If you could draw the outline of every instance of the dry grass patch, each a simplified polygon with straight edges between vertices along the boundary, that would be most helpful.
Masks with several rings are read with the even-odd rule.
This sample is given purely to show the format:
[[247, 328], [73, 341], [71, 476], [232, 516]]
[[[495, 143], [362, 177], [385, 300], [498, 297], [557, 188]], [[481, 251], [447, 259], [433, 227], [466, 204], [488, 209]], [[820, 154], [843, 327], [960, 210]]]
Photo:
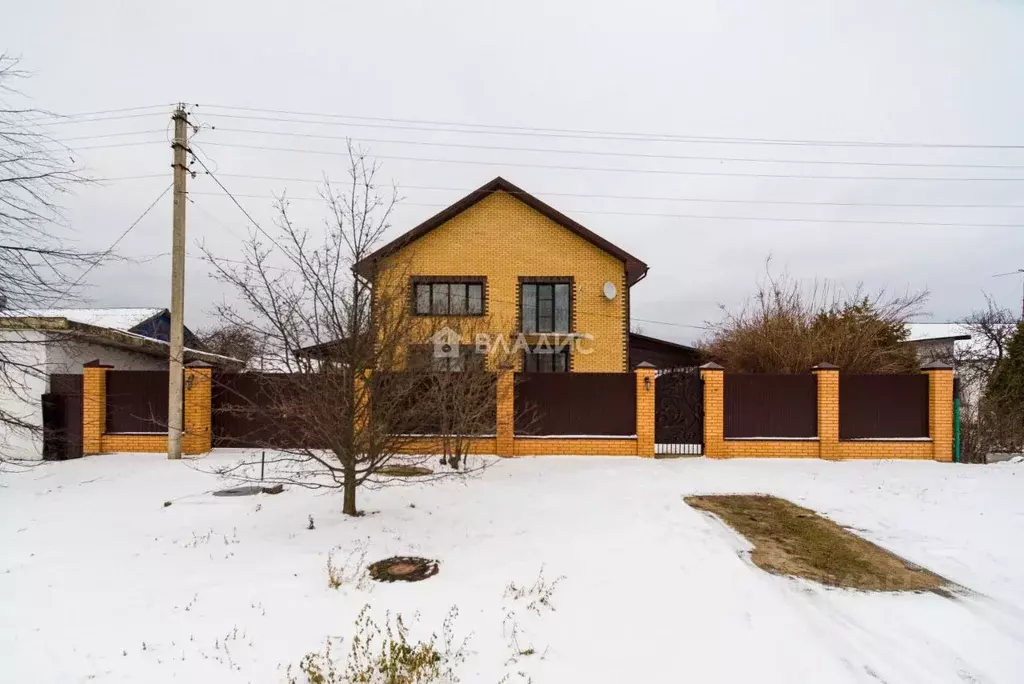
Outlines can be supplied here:
[[771, 573], [800, 577], [832, 586], [873, 591], [938, 591], [947, 586], [946, 580], [895, 555], [860, 537], [812, 511], [777, 497], [760, 495], [712, 495], [685, 497], [686, 504], [716, 515], [755, 545], [750, 557], [757, 566]]

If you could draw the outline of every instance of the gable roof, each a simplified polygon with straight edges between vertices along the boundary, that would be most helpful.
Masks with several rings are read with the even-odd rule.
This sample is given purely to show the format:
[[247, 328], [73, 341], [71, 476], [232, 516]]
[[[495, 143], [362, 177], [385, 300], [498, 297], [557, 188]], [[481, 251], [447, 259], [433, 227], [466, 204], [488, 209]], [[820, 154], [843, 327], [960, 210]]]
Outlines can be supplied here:
[[355, 266], [355, 270], [365, 277], [369, 275], [374, 263], [396, 252], [496, 192], [504, 191], [559, 225], [594, 245], [600, 249], [624, 262], [627, 275], [627, 283], [631, 286], [644, 277], [649, 267], [642, 261], [568, 217], [544, 202], [499, 176], [385, 245], [360, 261]]

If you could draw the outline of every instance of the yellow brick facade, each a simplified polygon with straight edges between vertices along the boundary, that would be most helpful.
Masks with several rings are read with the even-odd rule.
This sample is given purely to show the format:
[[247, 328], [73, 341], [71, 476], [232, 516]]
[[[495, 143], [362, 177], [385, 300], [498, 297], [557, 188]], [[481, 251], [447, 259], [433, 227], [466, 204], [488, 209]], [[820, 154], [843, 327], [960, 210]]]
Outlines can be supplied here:
[[[167, 453], [167, 434], [134, 433], [130, 434], [106, 433], [106, 374], [111, 367], [105, 366], [86, 366], [83, 370], [83, 454], [127, 452]], [[212, 369], [208, 367], [187, 367], [184, 371], [185, 388], [184, 431], [182, 438], [182, 454], [191, 455], [206, 453], [212, 448]]]
[[953, 457], [953, 374], [951, 369], [934, 369], [923, 371], [929, 376], [929, 438], [922, 440], [865, 440], [845, 441], [839, 440], [839, 386], [841, 379], [839, 369], [818, 369], [814, 371], [817, 378], [818, 438], [791, 440], [724, 439], [724, 373], [722, 369], [703, 369], [700, 374], [704, 380], [704, 400], [705, 454], [712, 458], [771, 457], [841, 459], [928, 459], [949, 462]]
[[[593, 335], [589, 354], [574, 353], [571, 362], [573, 372], [623, 372], [628, 370], [628, 287], [625, 263], [560, 225], [508, 193], [499, 190], [384, 259], [377, 285], [395, 294], [383, 298], [411, 308], [410, 278], [414, 276], [486, 276], [485, 317], [462, 317], [472, 334], [484, 332], [509, 336], [519, 331], [519, 276], [572, 277], [571, 332]], [[418, 335], [426, 343], [430, 335], [450, 320], [434, 317], [417, 317]], [[602, 294], [606, 281], [614, 284], [618, 293], [611, 302]], [[462, 343], [473, 341], [464, 333]], [[518, 354], [513, 363], [521, 364]]]

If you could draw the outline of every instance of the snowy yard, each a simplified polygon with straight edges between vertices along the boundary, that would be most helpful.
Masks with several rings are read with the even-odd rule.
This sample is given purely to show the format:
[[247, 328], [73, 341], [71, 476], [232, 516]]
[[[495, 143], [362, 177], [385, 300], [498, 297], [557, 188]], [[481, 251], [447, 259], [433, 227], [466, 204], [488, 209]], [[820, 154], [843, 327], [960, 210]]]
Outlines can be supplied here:
[[[284, 682], [286, 667], [334, 636], [334, 654], [344, 656], [355, 616], [368, 603], [374, 615], [420, 613], [414, 635], [437, 630], [451, 607], [458, 606], [455, 634], [467, 638], [468, 657], [459, 670], [463, 682], [589, 682], [855, 682], [920, 683], [1024, 682], [1024, 465], [960, 466], [923, 462], [725, 461], [547, 457], [498, 462], [476, 479], [361, 491], [362, 519], [343, 518], [339, 494], [290, 489], [277, 496], [215, 498], [208, 493], [225, 484], [195, 468], [235, 458], [224, 454], [186, 465], [151, 455], [106, 455], [0, 475], [0, 679], [13, 682]], [[744, 542], [720, 523], [683, 504], [684, 494], [770, 492], [815, 510], [964, 587], [952, 599], [933, 594], [884, 595], [835, 590], [763, 573], [743, 557]], [[393, 555], [420, 555], [441, 560], [439, 575], [417, 584], [360, 582], [356, 567], [364, 550], [366, 563]], [[510, 582], [530, 588], [542, 569], [547, 582], [564, 577], [539, 615], [505, 593]], [[339, 590], [328, 587], [328, 553], [347, 579]], [[536, 650], [512, 660], [515, 650]]]

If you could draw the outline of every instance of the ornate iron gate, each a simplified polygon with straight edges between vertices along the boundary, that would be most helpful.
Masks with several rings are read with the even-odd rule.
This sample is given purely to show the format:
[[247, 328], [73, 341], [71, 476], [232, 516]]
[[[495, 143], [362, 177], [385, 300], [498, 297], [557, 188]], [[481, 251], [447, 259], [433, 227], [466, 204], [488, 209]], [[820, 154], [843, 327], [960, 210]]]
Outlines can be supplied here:
[[655, 432], [656, 454], [687, 455], [699, 455], [703, 453], [703, 383], [698, 368], [694, 367], [660, 370], [656, 380], [655, 403]]

